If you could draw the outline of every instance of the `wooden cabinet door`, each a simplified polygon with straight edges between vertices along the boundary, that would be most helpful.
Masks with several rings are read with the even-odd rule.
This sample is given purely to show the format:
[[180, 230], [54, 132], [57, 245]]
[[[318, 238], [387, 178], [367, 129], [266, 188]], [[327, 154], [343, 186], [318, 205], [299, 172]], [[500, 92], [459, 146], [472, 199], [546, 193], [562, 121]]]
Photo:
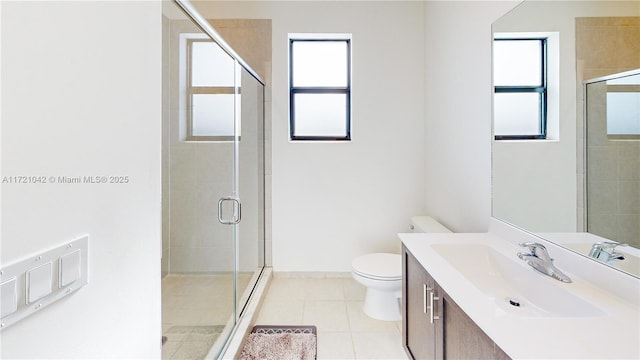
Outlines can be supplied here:
[[445, 296], [443, 301], [444, 319], [444, 350], [446, 358], [451, 359], [468, 359], [487, 360], [501, 358], [494, 355], [494, 343], [452, 300]]
[[427, 308], [429, 292], [434, 291], [435, 285], [434, 281], [411, 254], [407, 251], [403, 251], [403, 341], [408, 353], [415, 359], [442, 359], [442, 342], [441, 331], [437, 335], [436, 328], [437, 320], [431, 323], [429, 316], [430, 309]]

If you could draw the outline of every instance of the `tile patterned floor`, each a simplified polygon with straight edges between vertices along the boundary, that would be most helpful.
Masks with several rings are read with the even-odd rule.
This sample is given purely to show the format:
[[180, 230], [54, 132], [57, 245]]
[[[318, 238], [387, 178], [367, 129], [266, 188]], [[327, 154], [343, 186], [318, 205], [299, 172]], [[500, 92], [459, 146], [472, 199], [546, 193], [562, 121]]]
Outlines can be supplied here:
[[205, 325], [192, 326], [174, 325], [169, 327], [162, 333], [169, 339], [163, 347], [163, 359], [200, 359], [204, 358], [211, 347], [224, 328], [224, 325], [213, 325], [209, 326]]
[[[234, 307], [233, 302], [233, 275], [188, 275], [172, 274], [165, 277], [162, 281], [162, 326], [163, 336], [167, 336], [167, 341], [162, 350], [162, 360], [170, 360], [203, 359], [230, 319]], [[238, 280], [240, 289], [244, 289], [248, 284], [251, 278], [251, 274], [239, 274]]]
[[401, 322], [391, 322], [374, 320], [365, 315], [362, 311], [365, 288], [350, 278], [283, 278], [275, 277], [272, 281], [255, 325], [316, 325], [318, 332], [318, 359], [407, 359], [401, 340]]

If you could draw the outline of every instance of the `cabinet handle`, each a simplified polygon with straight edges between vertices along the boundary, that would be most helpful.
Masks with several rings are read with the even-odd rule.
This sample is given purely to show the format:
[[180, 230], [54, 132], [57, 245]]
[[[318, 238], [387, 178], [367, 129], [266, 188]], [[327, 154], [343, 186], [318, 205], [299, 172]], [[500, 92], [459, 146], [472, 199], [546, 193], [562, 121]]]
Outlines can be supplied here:
[[426, 314], [427, 312], [427, 291], [430, 290], [425, 283], [424, 285], [423, 283], [423, 313]]
[[434, 300], [440, 300], [440, 298], [435, 296], [433, 291], [432, 290], [429, 294], [429, 306], [430, 312], [429, 316], [430, 322], [432, 325], [434, 322], [434, 320], [438, 320], [441, 318], [438, 316], [434, 315]]

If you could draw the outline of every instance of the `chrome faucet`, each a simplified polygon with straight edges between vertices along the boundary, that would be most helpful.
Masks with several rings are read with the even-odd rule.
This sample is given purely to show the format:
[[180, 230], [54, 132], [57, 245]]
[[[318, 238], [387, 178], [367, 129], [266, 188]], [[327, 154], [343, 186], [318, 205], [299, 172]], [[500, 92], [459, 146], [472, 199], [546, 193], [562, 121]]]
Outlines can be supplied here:
[[620, 253], [615, 252], [615, 248], [618, 246], [626, 246], [628, 245], [623, 243], [609, 242], [596, 242], [592, 247], [589, 256], [598, 260], [606, 263], [612, 260], [624, 260], [624, 255]]
[[570, 278], [554, 266], [553, 261], [550, 257], [544, 245], [533, 242], [523, 243], [518, 245], [529, 248], [530, 253], [519, 253], [516, 255], [536, 270], [542, 273], [560, 281], [570, 283], [572, 282]]

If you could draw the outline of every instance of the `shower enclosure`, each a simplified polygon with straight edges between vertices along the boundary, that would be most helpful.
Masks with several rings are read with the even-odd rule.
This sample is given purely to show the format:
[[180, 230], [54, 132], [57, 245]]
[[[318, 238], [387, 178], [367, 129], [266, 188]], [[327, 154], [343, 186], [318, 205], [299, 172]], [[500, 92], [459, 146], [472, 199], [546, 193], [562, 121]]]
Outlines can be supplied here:
[[585, 207], [587, 231], [614, 241], [640, 248], [640, 228], [638, 202], [640, 195], [639, 163], [640, 153], [640, 69], [637, 69], [585, 81], [585, 109], [586, 123], [585, 130], [586, 158], [586, 178]]
[[214, 358], [220, 355], [235, 327], [264, 267], [264, 85], [259, 77], [194, 10], [188, 2], [163, 1], [163, 254], [162, 258], [163, 358]]

